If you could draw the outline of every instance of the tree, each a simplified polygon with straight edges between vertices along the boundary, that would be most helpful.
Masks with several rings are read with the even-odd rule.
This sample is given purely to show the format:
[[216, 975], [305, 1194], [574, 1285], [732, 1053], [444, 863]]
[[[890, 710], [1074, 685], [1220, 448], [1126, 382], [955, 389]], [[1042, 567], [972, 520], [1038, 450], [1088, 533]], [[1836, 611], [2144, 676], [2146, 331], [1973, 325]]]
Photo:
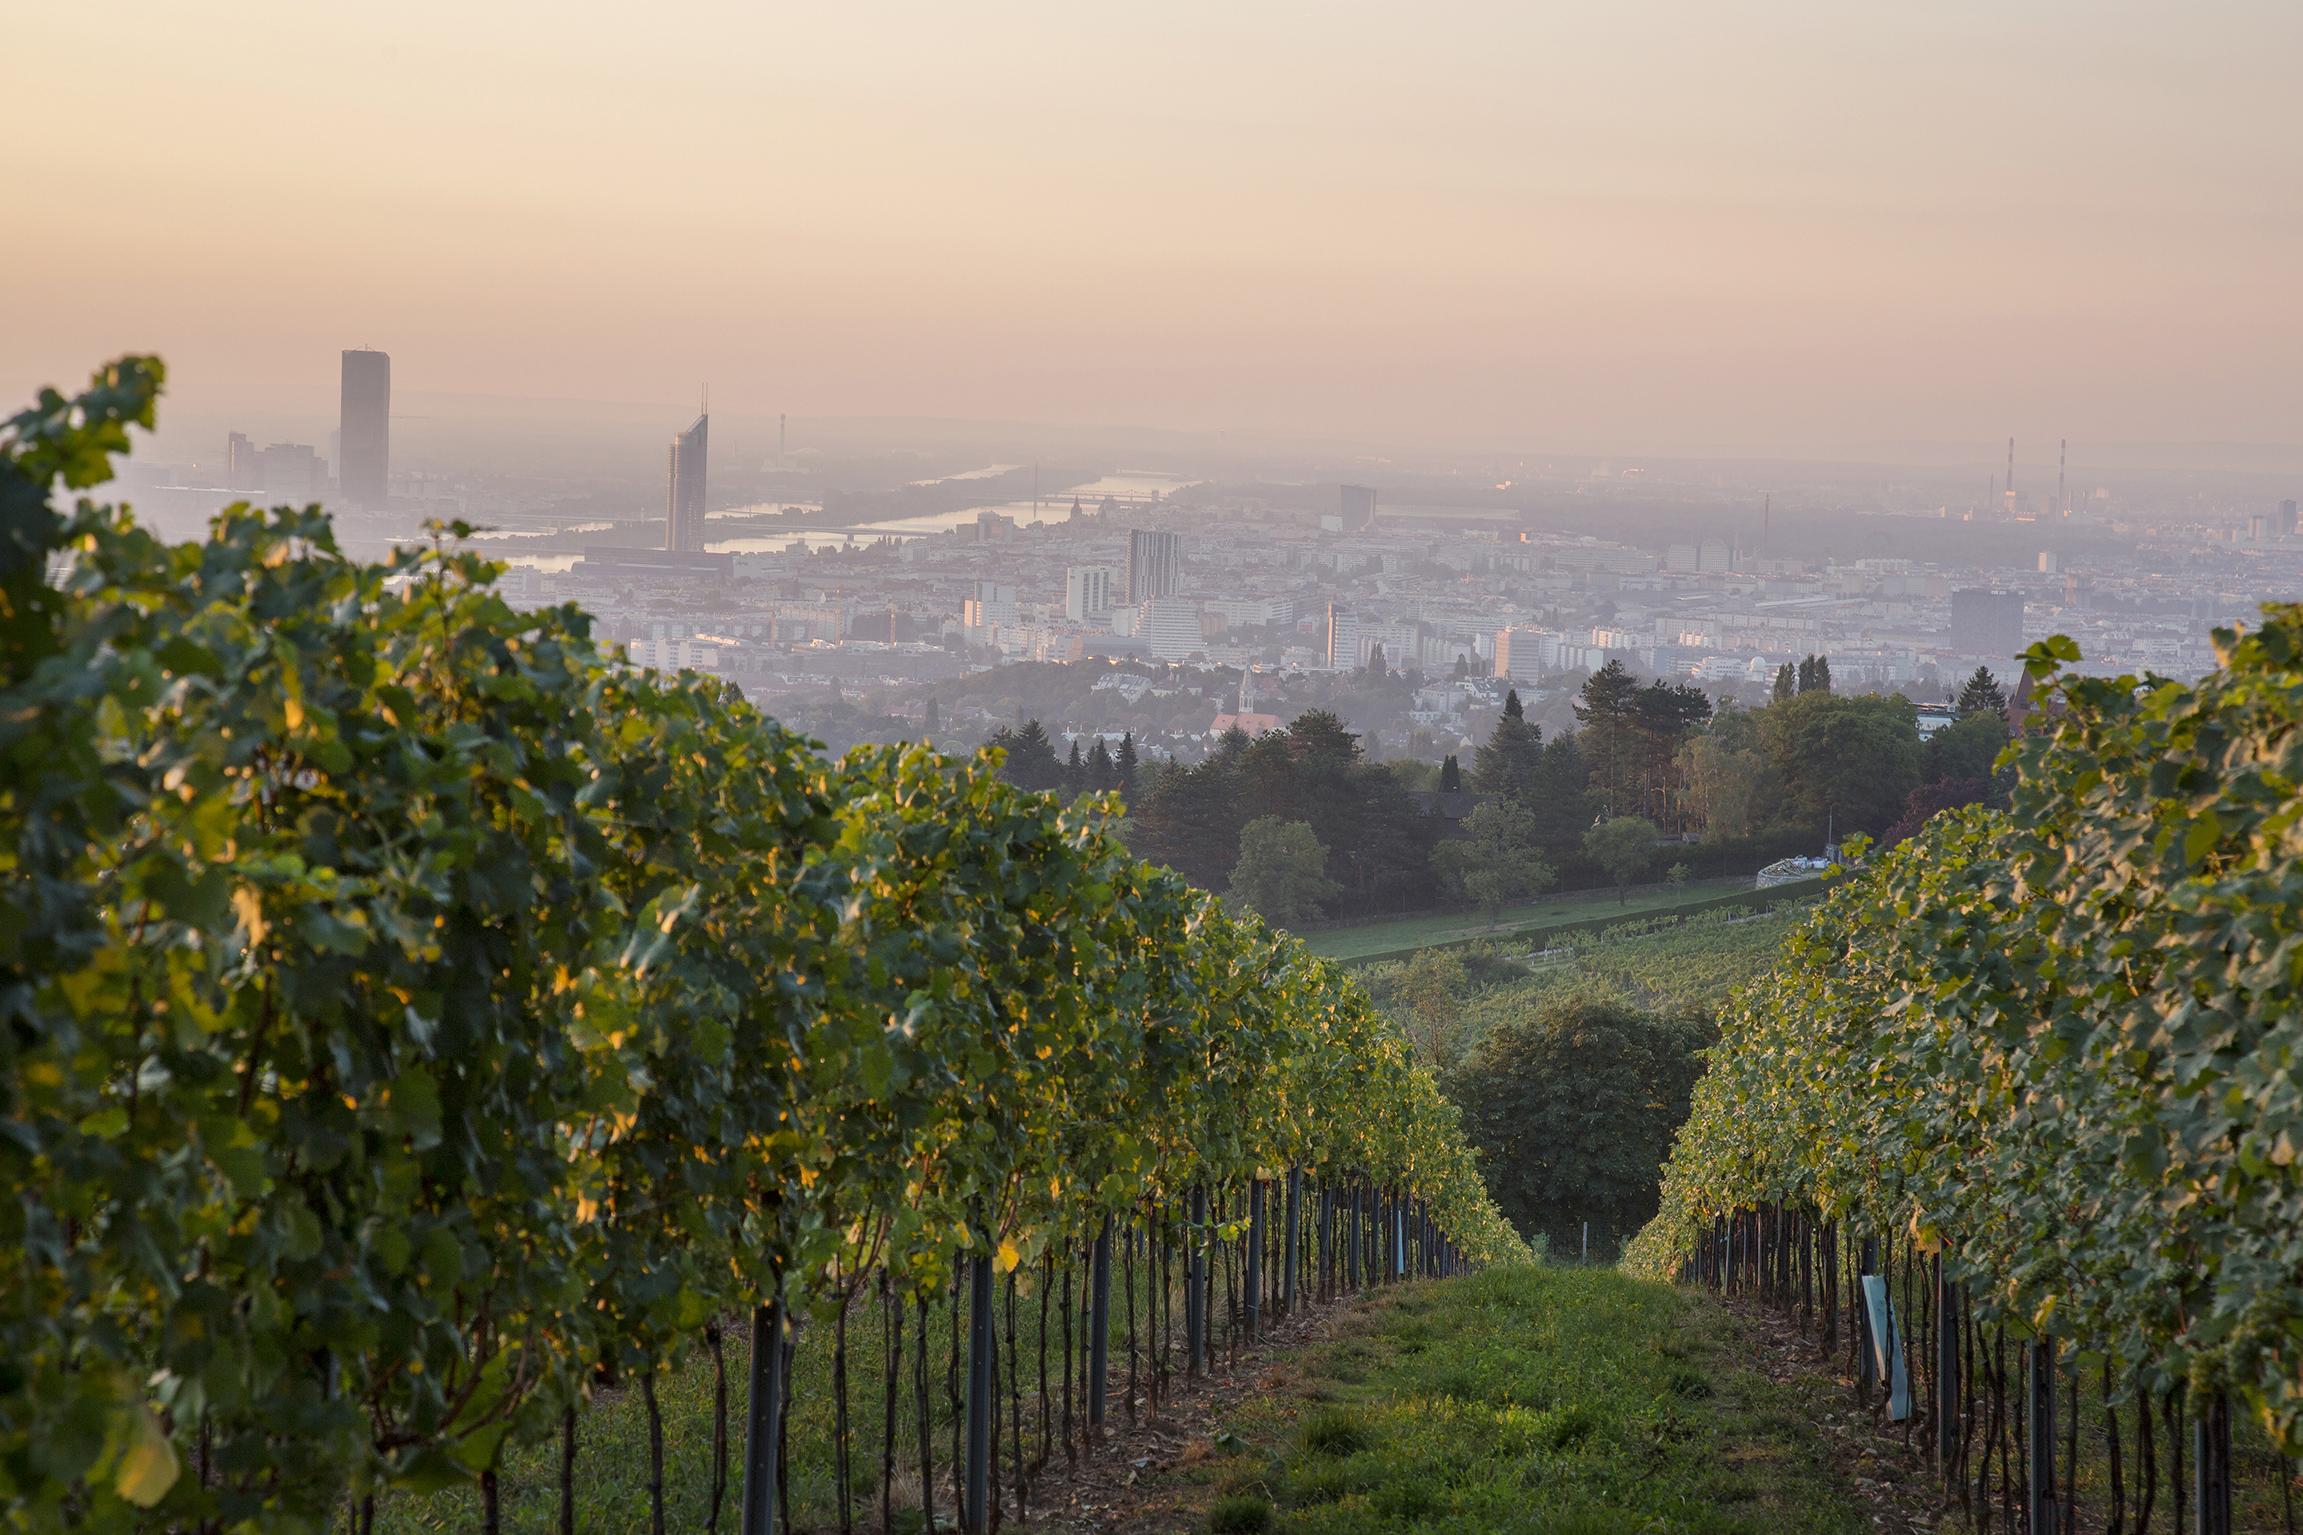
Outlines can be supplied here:
[[1089, 788], [1095, 792], [1107, 792], [1119, 787], [1117, 773], [1112, 756], [1104, 739], [1099, 734], [1087, 756], [1086, 775]]
[[1132, 797], [1138, 790], [1139, 762], [1131, 731], [1123, 734], [1122, 743], [1114, 758], [1115, 788], [1125, 797]]
[[1676, 770], [1681, 744], [1713, 714], [1710, 698], [1695, 686], [1657, 681], [1641, 691], [1635, 699], [1633, 766], [1637, 805], [1643, 810], [1656, 815], [1673, 831], [1682, 829], [1680, 780]]
[[1776, 674], [1773, 685], [1772, 697], [1775, 702], [1785, 701], [1795, 696], [1799, 690], [1796, 682], [1793, 663], [1786, 661], [1781, 666]]
[[1574, 852], [1592, 819], [1587, 768], [1578, 739], [1570, 732], [1544, 744], [1534, 778], [1534, 788], [1526, 803], [1536, 820], [1538, 843], [1555, 859]]
[[1470, 677], [1471, 671], [1468, 657], [1459, 653], [1454, 663], [1453, 674], [1454, 679], [1458, 681], [1467, 681]]
[[1378, 679], [1387, 675], [1387, 669], [1383, 646], [1379, 640], [1371, 648], [1366, 671]]
[[1933, 780], [1912, 790], [1900, 817], [1880, 834], [1879, 842], [1884, 847], [1891, 847], [1914, 835], [1934, 816], [1942, 811], [1984, 802], [1990, 795], [1992, 785], [1984, 778]]
[[1797, 693], [1804, 694], [1813, 692], [1830, 693], [1831, 687], [1828, 658], [1824, 656], [1810, 655], [1799, 663], [1797, 678]]
[[1460, 791], [1462, 787], [1462, 776], [1457, 756], [1451, 753], [1446, 756], [1441, 764], [1438, 787], [1441, 793], [1452, 793]]
[[1063, 767], [1061, 780], [1062, 792], [1066, 799], [1075, 798], [1088, 790], [1085, 762], [1078, 740], [1074, 738], [1070, 741], [1068, 757]]
[[1587, 678], [1573, 706], [1593, 784], [1604, 814], [1616, 814], [1635, 800], [1641, 763], [1640, 686], [1620, 660], [1611, 659]]
[[1912, 704], [1896, 695], [1839, 695], [1814, 691], [1770, 706], [1758, 715], [1760, 740], [1784, 792], [1784, 813], [1791, 822], [1820, 836], [1831, 826], [1840, 836], [1857, 829], [1876, 834], [1897, 818], [1910, 791], [1920, 783], [1921, 751]]
[[1981, 780], [1988, 786], [1994, 775], [1998, 757], [2011, 735], [2004, 714], [1988, 708], [1980, 708], [1935, 731], [1926, 741], [1923, 750], [1924, 777], [1930, 781]]
[[923, 714], [923, 738], [932, 739], [942, 728], [940, 706], [938, 701], [932, 694], [926, 702]]
[[1032, 719], [1019, 728], [1003, 727], [993, 735], [987, 745], [1005, 750], [1006, 758], [999, 775], [1020, 788], [1042, 791], [1058, 790], [1063, 787], [1064, 769], [1045, 730], [1037, 719]]
[[1671, 865], [1665, 876], [1666, 882], [1676, 890], [1685, 887], [1691, 878], [1691, 870], [1685, 862], [1681, 861]]
[[1686, 787], [1687, 807], [1709, 843], [1740, 841], [1754, 834], [1768, 820], [1775, 799], [1768, 761], [1755, 744], [1740, 746], [1725, 732], [1700, 734], [1687, 742], [1681, 752], [1681, 771]]
[[1295, 923], [1317, 915], [1323, 903], [1339, 893], [1339, 887], [1325, 876], [1328, 853], [1308, 823], [1265, 816], [1248, 822], [1241, 830], [1239, 859], [1231, 874], [1231, 894], [1276, 925]]
[[1461, 994], [1469, 983], [1461, 957], [1453, 950], [1429, 948], [1417, 951], [1403, 966], [1397, 985], [1398, 1001], [1405, 1014], [1403, 1021], [1422, 1061], [1437, 1065], [1454, 1058], [1462, 1013]]
[[1613, 1000], [1581, 996], [1546, 1003], [1533, 1014], [1500, 1018], [1443, 1077], [1443, 1094], [1457, 1106], [1499, 1207], [1527, 1237], [1550, 1236], [1554, 1250], [1572, 1248], [1589, 1220], [1598, 1250], [1637, 1229], [1656, 1213], [1661, 1168], [1677, 1128], [1687, 1117], [1693, 1087], [1716, 1032], [1707, 1021], [1648, 1013]]
[[1557, 875], [1538, 850], [1536, 818], [1523, 806], [1507, 797], [1485, 800], [1463, 821], [1460, 837], [1439, 843], [1432, 851], [1432, 864], [1451, 888], [1482, 907], [1492, 928], [1502, 906], [1549, 888]]
[[1955, 705], [1956, 712], [1962, 718], [1981, 712], [1988, 712], [2004, 716], [2008, 703], [2004, 690], [1987, 666], [1979, 665], [1961, 687]]
[[1627, 887], [1652, 863], [1657, 843], [1657, 829], [1651, 822], [1636, 816], [1617, 816], [1600, 822], [1586, 832], [1583, 844], [1585, 854], [1613, 879], [1618, 888], [1619, 905], [1627, 903]]
[[1476, 748], [1471, 782], [1484, 795], [1513, 798], [1524, 804], [1530, 802], [1538, 787], [1542, 742], [1541, 728], [1527, 722], [1515, 689], [1507, 694], [1504, 709], [1488, 741]]

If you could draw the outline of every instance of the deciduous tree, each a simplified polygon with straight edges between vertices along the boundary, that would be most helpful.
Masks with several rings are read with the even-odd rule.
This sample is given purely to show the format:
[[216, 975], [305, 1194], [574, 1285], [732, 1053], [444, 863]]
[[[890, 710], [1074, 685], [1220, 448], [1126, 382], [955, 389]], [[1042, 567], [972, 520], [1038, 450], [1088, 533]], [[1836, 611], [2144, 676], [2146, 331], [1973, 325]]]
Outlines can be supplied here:
[[1240, 832], [1240, 856], [1230, 878], [1231, 894], [1276, 925], [1296, 924], [1318, 914], [1323, 903], [1336, 895], [1338, 888], [1325, 874], [1329, 854], [1308, 823], [1265, 816], [1248, 822]]

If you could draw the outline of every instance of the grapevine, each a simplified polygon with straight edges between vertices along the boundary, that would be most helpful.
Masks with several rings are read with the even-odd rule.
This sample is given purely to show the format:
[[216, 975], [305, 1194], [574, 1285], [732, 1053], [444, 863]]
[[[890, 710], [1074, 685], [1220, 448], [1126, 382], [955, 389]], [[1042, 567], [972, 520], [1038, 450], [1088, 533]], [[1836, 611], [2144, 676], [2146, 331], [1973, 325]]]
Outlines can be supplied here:
[[159, 362], [125, 358], [75, 400], [51, 392], [0, 430], [0, 847], [10, 866], [1, 931], [0, 1510], [10, 1528], [325, 1528], [350, 1498], [471, 1483], [609, 1379], [648, 1375], [734, 1312], [768, 1302], [841, 1314], [873, 1277], [917, 1298], [943, 1293], [965, 1259], [1015, 1269], [1072, 1250], [1106, 1218], [1295, 1169], [1411, 1190], [1467, 1258], [1506, 1262], [1526, 1251], [1492, 1207], [1450, 1110], [1394, 1029], [1337, 968], [1124, 851], [1111, 802], [1064, 804], [1001, 783], [994, 760], [879, 747], [834, 762], [712, 680], [637, 673], [600, 653], [579, 610], [514, 611], [494, 590], [495, 568], [442, 542], [369, 564], [345, 556], [319, 511], [228, 509], [203, 540], [175, 546], [84, 497], [155, 409]]

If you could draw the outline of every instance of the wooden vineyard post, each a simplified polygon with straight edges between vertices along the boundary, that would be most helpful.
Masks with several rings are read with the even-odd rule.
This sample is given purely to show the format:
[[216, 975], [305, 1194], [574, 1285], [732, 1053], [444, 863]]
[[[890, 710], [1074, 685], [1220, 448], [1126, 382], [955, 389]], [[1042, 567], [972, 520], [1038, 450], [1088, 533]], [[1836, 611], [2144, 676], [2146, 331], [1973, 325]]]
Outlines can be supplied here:
[[768, 1304], [755, 1307], [752, 1320], [746, 1417], [746, 1439], [740, 1535], [771, 1535], [778, 1507], [779, 1445], [784, 1381], [783, 1308], [780, 1295]]
[[1110, 1323], [1110, 1267], [1112, 1224], [1110, 1215], [1106, 1213], [1093, 1244], [1091, 1262], [1090, 1365], [1088, 1420], [1091, 1433], [1100, 1437], [1105, 1425], [1107, 1409]]
[[1195, 1378], [1206, 1370], [1208, 1349], [1208, 1320], [1205, 1303], [1205, 1285], [1207, 1261], [1205, 1231], [1208, 1215], [1208, 1194], [1203, 1184], [1194, 1186], [1191, 1195], [1189, 1227], [1187, 1233], [1186, 1287], [1186, 1345], [1188, 1374]]
[[1356, 1179], [1351, 1185], [1345, 1249], [1346, 1259], [1346, 1289], [1356, 1291], [1360, 1285], [1361, 1237], [1361, 1188]]
[[1286, 1261], [1282, 1284], [1282, 1311], [1291, 1318], [1295, 1315], [1298, 1283], [1298, 1270], [1301, 1259], [1301, 1235], [1300, 1214], [1302, 1183], [1301, 1169], [1291, 1167], [1287, 1172], [1283, 1245]]
[[1936, 1256], [1934, 1268], [1935, 1287], [1936, 1367], [1935, 1437], [1938, 1468], [1947, 1483], [1956, 1473], [1956, 1448], [1959, 1442], [1960, 1394], [1960, 1314], [1963, 1298], [1961, 1285], [1947, 1277], [1941, 1255]]
[[994, 1329], [993, 1262], [989, 1254], [970, 1259], [969, 1351], [962, 1528], [970, 1535], [985, 1535], [989, 1528], [992, 1417], [995, 1410], [993, 1371]]
[[2231, 1471], [2231, 1436], [2229, 1399], [2217, 1391], [2200, 1401], [2193, 1423], [2195, 1474], [2195, 1524], [2197, 1535], [2231, 1535], [2233, 1524], [2233, 1493]]
[[[2026, 1445], [2028, 1468], [2026, 1503], [2029, 1530], [2044, 1532], [2059, 1531], [2059, 1497], [2056, 1482], [2056, 1444], [2055, 1421], [2056, 1347], [2052, 1337], [2043, 1335], [2025, 1345]], [[2202, 1535], [2207, 1528], [2202, 1518]]]
[[1252, 1343], [1259, 1334], [1263, 1278], [1262, 1257], [1266, 1234], [1265, 1224], [1266, 1184], [1261, 1177], [1250, 1179], [1248, 1195], [1249, 1213], [1249, 1233], [1245, 1264], [1244, 1317], [1247, 1338]]
[[1868, 1305], [1864, 1303], [1862, 1279], [1877, 1272], [1877, 1245], [1875, 1236], [1866, 1235], [1860, 1243], [1855, 1292], [1854, 1339], [1859, 1357], [1858, 1374], [1858, 1401], [1865, 1406], [1869, 1405], [1872, 1388], [1877, 1378], [1877, 1365], [1874, 1356], [1874, 1341]]

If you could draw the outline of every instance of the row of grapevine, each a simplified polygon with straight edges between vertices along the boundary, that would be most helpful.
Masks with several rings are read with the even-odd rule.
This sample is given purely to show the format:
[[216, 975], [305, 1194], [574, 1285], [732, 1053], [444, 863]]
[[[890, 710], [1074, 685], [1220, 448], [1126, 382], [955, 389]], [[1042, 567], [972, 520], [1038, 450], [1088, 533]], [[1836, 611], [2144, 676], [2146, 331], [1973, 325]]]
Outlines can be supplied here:
[[2184, 1397], [2208, 1430], [2237, 1402], [2278, 1455], [2303, 1451], [2303, 1088], [2303, 829], [2303, 606], [2268, 606], [2255, 629], [2218, 633], [2219, 667], [2200, 682], [2055, 676], [2077, 649], [2058, 637], [2026, 658], [2041, 687], [2042, 727], [2009, 749], [2018, 779], [2009, 811], [1949, 813], [1857, 873], [1788, 942], [1774, 969], [1738, 994], [1666, 1173], [1662, 1211], [1634, 1249], [1650, 1271], [1722, 1273], [1789, 1260], [1792, 1242], [1811, 1261], [1820, 1235], [1862, 1236], [1942, 1276], [1938, 1326], [1957, 1326], [1962, 1311], [2013, 1331], [2047, 1367], [2101, 1375], [2118, 1402]]
[[606, 1379], [642, 1381], [729, 1315], [841, 1310], [868, 1284], [941, 1295], [967, 1267], [1013, 1273], [1122, 1219], [1301, 1169], [1326, 1187], [1392, 1190], [1450, 1264], [1519, 1256], [1431, 1079], [1353, 984], [1297, 946], [1125, 854], [1106, 803], [1066, 807], [919, 748], [868, 749], [833, 764], [718, 685], [606, 664], [577, 609], [516, 613], [491, 589], [492, 567], [441, 546], [371, 565], [344, 556], [319, 512], [228, 510], [203, 541], [171, 546], [113, 509], [51, 497], [95, 485], [154, 409], [160, 365], [126, 359], [75, 401], [50, 393], [0, 434], [0, 816], [10, 876], [1, 909], [0, 1507], [10, 1528], [318, 1528], [375, 1493], [475, 1483]]

